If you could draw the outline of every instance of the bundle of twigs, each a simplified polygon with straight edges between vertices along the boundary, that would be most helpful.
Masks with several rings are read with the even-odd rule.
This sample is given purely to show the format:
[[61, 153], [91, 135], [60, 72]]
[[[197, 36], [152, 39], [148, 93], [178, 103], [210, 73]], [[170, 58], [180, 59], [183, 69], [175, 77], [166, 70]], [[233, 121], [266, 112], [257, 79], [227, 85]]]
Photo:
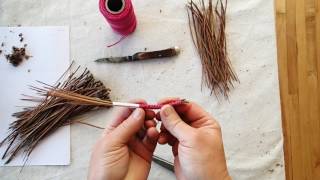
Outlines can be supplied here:
[[26, 158], [29, 156], [38, 143], [62, 126], [73, 123], [75, 122], [74, 117], [95, 109], [101, 107], [97, 105], [92, 105], [73, 103], [62, 97], [53, 96], [48, 93], [48, 91], [59, 89], [67, 92], [71, 92], [94, 98], [98, 98], [104, 100], [110, 100], [109, 94], [111, 89], [106, 88], [101, 81], [95, 80], [92, 74], [86, 69], [81, 73], [79, 72], [79, 68], [78, 68], [68, 76], [65, 80], [58, 83], [54, 87], [40, 82], [44, 86], [40, 88], [31, 86], [29, 87], [33, 90], [36, 91], [39, 97], [27, 96], [26, 101], [38, 102], [39, 104], [33, 107], [27, 107], [21, 112], [13, 114], [17, 119], [17, 120], [11, 123], [9, 129], [9, 135], [0, 143], [0, 147], [4, 144], [8, 144], [5, 152], [2, 157], [2, 159], [6, 159], [6, 164], [10, 162], [20, 151], [25, 153]]
[[189, 24], [192, 37], [194, 43], [197, 49], [201, 59], [203, 72], [202, 79], [206, 86], [210, 88], [212, 94], [214, 93], [218, 99], [220, 95], [225, 96], [223, 97], [228, 98], [230, 90], [233, 88], [233, 81], [239, 81], [232, 67], [227, 53], [226, 36], [225, 30], [226, 24], [226, 16], [227, 0], [223, 4], [222, 0], [218, 0], [214, 7], [212, 0], [208, 0], [208, 5], [205, 4], [204, 0], [200, 0], [198, 4], [192, 0], [188, 4], [188, 10]]

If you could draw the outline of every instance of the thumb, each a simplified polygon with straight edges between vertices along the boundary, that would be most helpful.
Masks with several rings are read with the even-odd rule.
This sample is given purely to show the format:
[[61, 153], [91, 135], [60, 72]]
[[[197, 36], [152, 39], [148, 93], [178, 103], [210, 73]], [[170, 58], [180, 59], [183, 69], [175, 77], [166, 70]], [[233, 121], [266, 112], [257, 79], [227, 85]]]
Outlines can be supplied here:
[[184, 139], [187, 135], [191, 133], [194, 129], [183, 121], [172, 106], [170, 105], [166, 105], [161, 108], [160, 114], [163, 124], [168, 131], [180, 141]]
[[143, 125], [145, 117], [145, 112], [143, 109], [139, 108], [137, 109], [135, 109], [132, 114], [117, 127], [116, 127], [112, 133], [111, 133], [114, 139], [123, 144], [127, 143], [141, 128]]

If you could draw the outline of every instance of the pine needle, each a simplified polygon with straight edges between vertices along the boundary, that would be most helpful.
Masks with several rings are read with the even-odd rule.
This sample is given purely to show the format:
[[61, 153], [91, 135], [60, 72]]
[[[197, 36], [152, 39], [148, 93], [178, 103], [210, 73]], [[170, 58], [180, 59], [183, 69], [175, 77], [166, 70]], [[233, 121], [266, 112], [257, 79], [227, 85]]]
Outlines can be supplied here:
[[204, 0], [200, 0], [199, 3], [196, 3], [192, 0], [187, 5], [188, 9], [188, 13], [189, 25], [192, 38], [195, 45], [201, 58], [203, 75], [202, 76], [202, 83], [206, 85], [211, 91], [211, 94], [215, 94], [219, 101], [221, 95], [228, 99], [230, 91], [234, 86], [233, 81], [240, 82], [232, 67], [227, 53], [226, 36], [225, 30], [226, 26], [226, 18], [227, 0], [223, 4], [222, 0], [218, 0], [214, 7], [212, 0], [208, 0], [208, 5], [206, 5]]
[[[26, 107], [20, 112], [15, 113], [12, 115], [18, 119], [10, 124], [8, 136], [0, 143], [0, 146], [7, 144], [7, 147], [1, 159], [6, 159], [6, 164], [16, 157], [18, 153], [23, 153], [26, 161], [36, 146], [44, 139], [61, 127], [68, 124], [78, 123], [74, 117], [102, 107], [103, 106], [81, 103], [72, 103], [61, 97], [51, 96], [49, 92], [59, 90], [65, 92], [78, 94], [95, 99], [96, 98], [107, 102], [111, 101], [109, 95], [110, 89], [106, 88], [101, 81], [95, 80], [92, 74], [86, 69], [78, 76], [79, 66], [75, 71], [71, 72], [69, 76], [63, 81], [60, 77], [58, 84], [54, 86], [49, 85], [42, 82], [38, 82], [43, 87], [28, 86], [38, 94], [38, 96], [30, 96], [24, 95], [26, 101], [38, 102], [39, 104], [33, 107]], [[96, 126], [82, 122], [81, 123], [95, 127]]]

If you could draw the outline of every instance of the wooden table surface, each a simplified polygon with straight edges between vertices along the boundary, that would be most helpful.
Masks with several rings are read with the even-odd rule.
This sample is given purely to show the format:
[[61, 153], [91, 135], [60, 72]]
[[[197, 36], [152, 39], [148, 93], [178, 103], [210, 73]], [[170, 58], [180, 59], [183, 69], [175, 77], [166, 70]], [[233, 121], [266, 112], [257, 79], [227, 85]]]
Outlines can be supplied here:
[[283, 128], [286, 169], [286, 178], [289, 180], [315, 180], [320, 179], [320, 76], [320, 18], [320, 0], [275, 0], [276, 12], [277, 45], [278, 49], [278, 59], [281, 99]]

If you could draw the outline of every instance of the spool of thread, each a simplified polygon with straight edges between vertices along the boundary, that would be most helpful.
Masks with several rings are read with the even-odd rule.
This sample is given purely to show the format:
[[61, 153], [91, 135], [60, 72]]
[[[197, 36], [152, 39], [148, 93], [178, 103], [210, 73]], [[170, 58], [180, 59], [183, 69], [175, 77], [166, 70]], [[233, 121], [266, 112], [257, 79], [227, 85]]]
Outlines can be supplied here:
[[100, 11], [110, 25], [113, 30], [118, 33], [124, 36], [125, 37], [133, 32], [134, 32], [137, 23], [133, 7], [131, 0], [100, 0], [99, 3], [99, 7]]

